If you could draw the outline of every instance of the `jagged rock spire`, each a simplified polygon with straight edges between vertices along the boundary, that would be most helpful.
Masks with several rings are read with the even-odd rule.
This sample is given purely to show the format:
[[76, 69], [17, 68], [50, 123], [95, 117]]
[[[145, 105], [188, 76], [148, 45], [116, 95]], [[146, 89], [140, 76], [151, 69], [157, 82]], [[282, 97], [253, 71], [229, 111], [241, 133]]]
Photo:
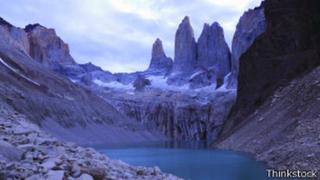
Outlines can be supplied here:
[[215, 68], [217, 73], [217, 78], [222, 79], [223, 79], [224, 76], [230, 72], [230, 51], [228, 46], [225, 40], [224, 35], [223, 28], [216, 22], [214, 22], [211, 26], [208, 24], [204, 24], [203, 30], [199, 38], [197, 46], [197, 56], [198, 54], [197, 64], [199, 67], [207, 69], [211, 68]]
[[159, 38], [157, 38], [153, 45], [152, 50], [152, 59], [157, 58], [162, 58], [167, 56], [165, 55], [163, 47], [162, 42]]
[[175, 38], [175, 55], [173, 69], [174, 72], [189, 72], [195, 67], [196, 63], [196, 44], [192, 27], [188, 16], [186, 16], [180, 24], [176, 33]]
[[153, 45], [152, 50], [152, 55], [150, 64], [148, 70], [150, 73], [161, 74], [166, 74], [171, 70], [172, 66], [172, 59], [167, 57], [165, 53], [163, 48], [162, 41], [158, 38], [157, 38]]

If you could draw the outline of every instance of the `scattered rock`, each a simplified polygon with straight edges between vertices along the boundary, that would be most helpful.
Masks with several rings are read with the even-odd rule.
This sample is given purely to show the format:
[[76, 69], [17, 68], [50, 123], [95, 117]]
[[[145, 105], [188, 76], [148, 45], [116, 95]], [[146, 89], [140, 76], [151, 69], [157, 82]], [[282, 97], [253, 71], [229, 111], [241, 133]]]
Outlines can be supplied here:
[[82, 174], [81, 176], [75, 179], [76, 180], [94, 180], [93, 177], [87, 174]]
[[54, 171], [52, 170], [48, 172], [48, 178], [46, 179], [51, 180], [63, 180], [64, 178], [64, 176], [65, 172], [63, 171]]

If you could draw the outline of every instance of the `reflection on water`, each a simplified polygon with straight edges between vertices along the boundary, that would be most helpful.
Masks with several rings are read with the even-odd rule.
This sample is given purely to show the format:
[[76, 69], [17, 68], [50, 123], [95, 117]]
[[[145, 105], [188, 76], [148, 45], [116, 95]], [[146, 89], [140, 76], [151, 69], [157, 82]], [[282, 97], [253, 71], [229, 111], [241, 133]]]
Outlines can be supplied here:
[[246, 155], [229, 151], [208, 149], [208, 144], [205, 142], [162, 142], [160, 143], [153, 143], [129, 145], [105, 146], [95, 146], [96, 149], [114, 159], [118, 159], [133, 165], [155, 167], [153, 166], [158, 166], [162, 171], [174, 174], [185, 179], [198, 180], [262, 180], [267, 179], [267, 173], [262, 165]]

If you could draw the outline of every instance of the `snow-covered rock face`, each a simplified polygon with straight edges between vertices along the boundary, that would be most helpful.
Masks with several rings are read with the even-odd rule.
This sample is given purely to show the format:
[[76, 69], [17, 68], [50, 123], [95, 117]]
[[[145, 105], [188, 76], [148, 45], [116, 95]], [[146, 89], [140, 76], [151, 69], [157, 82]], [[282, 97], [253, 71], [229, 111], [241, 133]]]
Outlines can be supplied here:
[[53, 29], [48, 29], [40, 25], [35, 24], [37, 25], [28, 25], [24, 30], [28, 33], [30, 45], [30, 54], [32, 58], [46, 66], [50, 66], [56, 64], [70, 65], [74, 65], [75, 63], [74, 59], [72, 58], [70, 54], [68, 45], [61, 40], [56, 34], [55, 30]]
[[228, 87], [235, 88], [237, 87], [237, 80], [239, 65], [239, 60], [242, 54], [252, 45], [256, 38], [264, 32], [266, 31], [266, 21], [265, 17], [263, 3], [260, 7], [250, 10], [244, 13], [243, 15], [240, 19], [237, 25], [235, 34], [234, 35], [232, 43], [232, 74], [231, 78], [228, 83], [229, 83]]
[[162, 75], [166, 75], [171, 71], [172, 65], [173, 64], [172, 59], [167, 57], [163, 49], [162, 41], [159, 39], [157, 39], [153, 45], [152, 50], [152, 54], [151, 61], [149, 67], [147, 71], [152, 74]]
[[192, 72], [196, 65], [196, 42], [194, 37], [194, 33], [192, 27], [190, 23], [189, 17], [185, 17], [179, 26], [175, 36], [175, 54], [173, 66], [173, 72], [176, 73], [192, 73]]
[[197, 62], [198, 66], [202, 69], [216, 68], [216, 78], [219, 79], [223, 79], [230, 71], [230, 51], [224, 37], [224, 33], [222, 27], [216, 22], [211, 25], [205, 24], [202, 32], [199, 38], [197, 46], [197, 56], [198, 54]]

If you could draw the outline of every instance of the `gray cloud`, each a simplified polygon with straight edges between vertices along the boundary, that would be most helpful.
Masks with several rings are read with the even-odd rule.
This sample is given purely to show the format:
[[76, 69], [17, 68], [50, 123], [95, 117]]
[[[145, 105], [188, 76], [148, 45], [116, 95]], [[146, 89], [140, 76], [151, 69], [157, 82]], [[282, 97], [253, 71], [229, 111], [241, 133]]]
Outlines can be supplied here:
[[165, 50], [169, 56], [173, 57], [174, 37], [176, 28], [186, 14], [190, 17], [194, 28], [196, 37], [199, 37], [204, 22], [211, 23], [217, 21], [224, 27], [226, 40], [230, 44], [235, 28], [237, 22], [244, 11], [260, 4], [261, 0], [174, 0], [104, 0], [61, 0], [57, 1], [37, 0], [17, 0], [13, 1], [2, 1], [0, 8], [0, 16], [17, 26], [22, 27], [30, 23], [39, 23], [47, 27], [55, 28], [58, 35], [68, 43], [72, 54], [78, 63], [92, 62], [102, 67], [103, 69], [115, 72], [143, 70], [148, 66], [153, 41], [158, 37], [163, 40]]

